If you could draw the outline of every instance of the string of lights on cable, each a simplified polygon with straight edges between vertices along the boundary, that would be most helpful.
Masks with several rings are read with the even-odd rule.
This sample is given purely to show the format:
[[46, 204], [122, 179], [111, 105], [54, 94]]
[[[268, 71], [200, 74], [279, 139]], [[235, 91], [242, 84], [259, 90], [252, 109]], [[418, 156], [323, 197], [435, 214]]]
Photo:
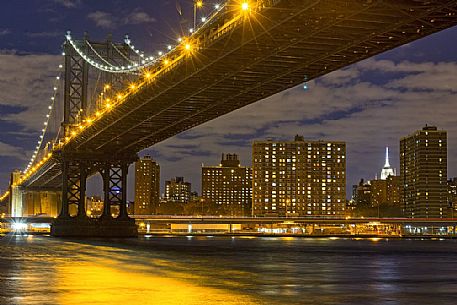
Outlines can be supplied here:
[[[81, 57], [92, 66], [102, 71], [113, 73], [130, 73], [137, 72], [149, 67], [162, 60], [162, 58], [177, 47], [170, 44], [167, 47], [167, 51], [158, 51], [156, 56], [151, 56], [153, 55], [146, 56], [144, 52], [136, 48], [132, 43], [131, 39], [126, 35], [124, 41], [129, 47], [133, 51], [139, 56], [138, 62], [132, 62], [128, 65], [114, 65], [101, 56], [91, 45], [88, 41], [85, 42], [92, 52], [100, 60], [95, 60], [90, 56], [84, 52], [72, 38], [70, 30], [65, 36], [67, 40], [78, 54]], [[189, 31], [191, 36], [197, 32], [200, 27], [208, 22], [218, 14], [225, 5], [218, 4], [214, 5], [214, 9], [208, 17], [205, 16], [201, 17], [201, 23], [199, 28], [189, 28]], [[196, 8], [200, 8], [204, 5], [202, 1], [196, 1], [194, 4]], [[181, 37], [177, 39], [178, 43], [181, 43], [185, 40]]]
[[[46, 132], [48, 129], [49, 123], [51, 116], [53, 109], [54, 111], [56, 98], [60, 84], [60, 80], [62, 76], [62, 72], [60, 71], [59, 70], [59, 74], [55, 77], [54, 81], [53, 90], [53, 94], [50, 99], [51, 101], [49, 105], [48, 106], [48, 113], [46, 114], [46, 118], [43, 124], [43, 127], [33, 154], [27, 166], [23, 172], [27, 172], [33, 165], [38, 155], [39, 150], [40, 150], [44, 140]], [[60, 65], [58, 67], [61, 71], [64, 65]]]

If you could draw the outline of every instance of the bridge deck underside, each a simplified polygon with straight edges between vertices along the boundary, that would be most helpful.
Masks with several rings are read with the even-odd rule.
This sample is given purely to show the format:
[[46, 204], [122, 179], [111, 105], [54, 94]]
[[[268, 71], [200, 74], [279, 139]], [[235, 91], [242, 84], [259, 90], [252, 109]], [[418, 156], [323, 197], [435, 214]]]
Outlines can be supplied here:
[[[457, 1], [393, 0], [378, 1], [374, 0], [280, 0], [272, 7], [266, 7], [235, 23], [230, 30], [220, 34], [217, 39], [200, 39], [199, 50], [144, 87], [82, 133], [64, 148], [64, 152], [93, 152], [112, 155], [139, 151], [193, 127], [287, 89], [335, 70], [457, 24]], [[228, 12], [218, 21], [208, 25], [200, 36], [209, 37], [216, 26], [221, 27], [232, 13]], [[53, 172], [51, 177], [32, 178], [29, 184], [39, 183], [60, 184], [59, 175]], [[36, 175], [48, 175], [46, 170]]]

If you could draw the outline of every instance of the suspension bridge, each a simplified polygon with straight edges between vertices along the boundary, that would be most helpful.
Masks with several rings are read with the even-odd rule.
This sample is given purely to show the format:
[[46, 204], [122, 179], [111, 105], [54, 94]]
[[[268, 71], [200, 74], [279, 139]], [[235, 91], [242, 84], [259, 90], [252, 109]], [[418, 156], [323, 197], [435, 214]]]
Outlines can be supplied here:
[[[127, 215], [126, 198], [128, 166], [137, 159], [138, 152], [179, 133], [230, 112], [297, 85], [385, 51], [421, 38], [457, 24], [457, 2], [449, 0], [229, 0], [223, 4], [216, 4], [211, 14], [194, 23], [194, 28], [158, 54], [147, 54], [137, 48], [128, 36], [122, 43], [91, 41], [87, 36], [79, 40], [67, 32], [63, 53], [64, 64], [59, 65], [61, 72], [57, 77], [47, 119], [63, 104], [62, 124], [53, 132], [49, 131], [49, 120], [44, 122], [42, 133], [30, 162], [22, 172], [13, 174], [10, 190], [1, 196], [1, 200], [9, 200], [12, 216], [21, 216], [24, 194], [30, 191], [40, 192], [55, 191], [61, 196], [60, 214], [52, 225], [52, 234], [59, 236], [75, 235], [132, 236], [136, 235], [136, 225]], [[87, 219], [85, 208], [86, 178], [99, 173], [103, 177], [104, 208], [103, 215], [98, 219]], [[112, 207], [118, 207], [117, 217], [112, 216]]]

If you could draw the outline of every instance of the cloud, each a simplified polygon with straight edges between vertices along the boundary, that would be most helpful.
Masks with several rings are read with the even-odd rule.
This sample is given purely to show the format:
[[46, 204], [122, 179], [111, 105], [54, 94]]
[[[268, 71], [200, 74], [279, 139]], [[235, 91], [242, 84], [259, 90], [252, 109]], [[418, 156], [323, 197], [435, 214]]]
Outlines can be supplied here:
[[8, 29], [0, 29], [0, 36], [2, 36], [10, 34], [12, 32]]
[[28, 32], [25, 34], [27, 37], [34, 38], [51, 38], [60, 36], [64, 37], [64, 33], [60, 31], [53, 31], [49, 32]]
[[74, 8], [78, 7], [81, 3], [81, 0], [55, 0], [53, 1], [67, 8]]
[[0, 156], [5, 157], [13, 157], [19, 159], [23, 161], [27, 160], [26, 154], [24, 150], [20, 147], [16, 147], [6, 143], [0, 142]]
[[55, 81], [55, 77], [58, 73], [58, 66], [62, 61], [62, 56], [54, 55], [19, 55], [12, 53], [0, 54], [0, 106], [3, 105], [10, 107], [18, 107], [26, 110], [16, 113], [7, 113], [3, 112], [0, 120], [13, 123], [19, 126], [18, 130], [23, 129], [30, 131], [39, 131], [42, 127], [53, 90], [53, 86]]
[[152, 17], [145, 12], [137, 10], [136, 10], [130, 14], [124, 19], [124, 23], [127, 24], [139, 24], [156, 22], [156, 19]]
[[88, 14], [87, 17], [90, 20], [94, 22], [96, 26], [101, 28], [108, 29], [112, 29], [116, 27], [116, 22], [114, 17], [111, 13], [100, 11], [96, 11]]
[[119, 21], [124, 24], [139, 25], [137, 24], [151, 23], [157, 20], [145, 12], [136, 9], [126, 17], [122, 19], [118, 18], [109, 12], [99, 11], [92, 12], [88, 14], [87, 18], [94, 22], [96, 26], [101, 28], [108, 29], [112, 29], [117, 27]]

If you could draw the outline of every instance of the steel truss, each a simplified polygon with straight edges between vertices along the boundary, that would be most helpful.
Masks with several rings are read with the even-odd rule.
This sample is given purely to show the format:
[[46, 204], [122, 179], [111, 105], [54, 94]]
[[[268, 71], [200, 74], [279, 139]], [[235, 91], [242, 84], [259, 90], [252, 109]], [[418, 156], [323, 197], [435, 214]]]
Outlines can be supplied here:
[[129, 163], [124, 161], [120, 161], [118, 162], [105, 162], [103, 168], [100, 172], [103, 178], [104, 192], [104, 207], [102, 217], [105, 218], [112, 218], [111, 207], [117, 205], [119, 208], [119, 212], [118, 219], [124, 219], [128, 218], [127, 207], [127, 176]]
[[[103, 178], [104, 200], [104, 205], [103, 212], [101, 219], [106, 220], [113, 219], [111, 207], [116, 206], [119, 208], [119, 214], [114, 219], [123, 220], [129, 219], [127, 209], [127, 178], [129, 165], [138, 159], [136, 155], [116, 158], [108, 158], [92, 154], [73, 154], [70, 156], [61, 156], [62, 176], [62, 206], [59, 219], [65, 219], [74, 218], [80, 220], [87, 219], [85, 206], [86, 194], [86, 183], [89, 176], [99, 172]], [[77, 212], [76, 216], [70, 216], [70, 206], [77, 207]]]
[[87, 97], [88, 77], [89, 67], [87, 62], [75, 51], [71, 45], [67, 42], [64, 46], [65, 58], [65, 74], [64, 97], [64, 120], [62, 124], [64, 128], [64, 136], [69, 136], [69, 126], [76, 124], [80, 121], [81, 117], [84, 116], [87, 108]]
[[[65, 64], [64, 108], [64, 119], [63, 123], [65, 136], [69, 136], [69, 126], [80, 123], [92, 109], [88, 100], [89, 80], [92, 82], [90, 73], [93, 69], [79, 54], [68, 41], [64, 44]], [[74, 41], [78, 48], [82, 50], [87, 54], [92, 54], [93, 57], [101, 56], [106, 61], [116, 65], [128, 65], [135, 61], [140, 61], [139, 56], [132, 51], [126, 43], [116, 44], [111, 41], [111, 36], [104, 42], [95, 42], [89, 41], [87, 35], [82, 40]], [[110, 92], [115, 92], [123, 88], [137, 76], [134, 74], [121, 74], [117, 73], [101, 72], [95, 69], [100, 75], [101, 84], [110, 84], [111, 88]], [[95, 108], [102, 107], [99, 101]], [[103, 92], [106, 98], [107, 94]]]

